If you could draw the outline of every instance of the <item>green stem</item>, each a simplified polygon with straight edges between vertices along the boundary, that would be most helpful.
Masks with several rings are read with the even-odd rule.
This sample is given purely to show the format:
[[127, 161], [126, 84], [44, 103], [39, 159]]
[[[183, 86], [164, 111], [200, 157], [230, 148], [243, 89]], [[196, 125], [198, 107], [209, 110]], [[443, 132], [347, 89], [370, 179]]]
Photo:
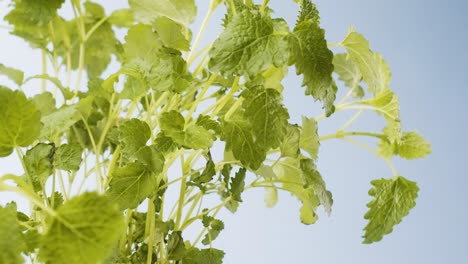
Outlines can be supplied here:
[[[26, 198], [32, 203], [43, 210], [45, 212], [50, 216], [55, 217], [57, 213], [43, 203], [42, 199], [26, 184], [21, 185], [20, 188], [8, 185], [0, 182], [0, 191], [10, 191], [18, 194], [21, 195]], [[18, 183], [18, 181], [15, 182]]]
[[190, 120], [191, 120], [193, 112], [194, 112], [200, 102], [203, 98], [203, 97], [206, 93], [212, 84], [216, 79], [218, 75], [218, 73], [214, 73], [208, 80], [205, 84], [199, 95], [197, 95], [195, 102], [193, 102], [191, 107], [186, 117], [186, 126]]
[[236, 15], [237, 13], [237, 11], [233, 0], [228, 0], [229, 4], [229, 5], [232, 10], [233, 15]]
[[[43, 75], [46, 75], [47, 73], [47, 55], [45, 50], [43, 48], [42, 50], [42, 71]], [[46, 90], [47, 85], [46, 80], [47, 79], [42, 78], [41, 87], [41, 91], [43, 94]]]
[[397, 120], [398, 118], [390, 114], [390, 113], [383, 109], [376, 107], [368, 105], [358, 105], [359, 102], [351, 102], [353, 103], [346, 104], [339, 106], [336, 107], [336, 111], [346, 110], [350, 109], [367, 110], [371, 110], [382, 113], [383, 114], [389, 117], [394, 120]]
[[148, 245], [147, 260], [147, 264], [151, 264], [152, 262], [152, 258], [154, 246], [155, 233], [154, 235], [155, 229], [155, 213], [154, 198], [151, 199], [148, 199], [147, 219], [146, 218], [147, 224], [147, 228], [149, 228], [148, 235], [147, 240], [148, 238]]
[[210, 4], [209, 10], [207, 12], [204, 18], [200, 28], [198, 32], [193, 45], [188, 55], [187, 60], [188, 65], [192, 64], [194, 52], [196, 51], [199, 45], [200, 41], [207, 26], [210, 18], [212, 14], [216, 8], [215, 4], [216, 0], [212, 0]]
[[[214, 207], [207, 212], [206, 213], [206, 214], [213, 210], [215, 210], [212, 216], [214, 219], [216, 216], [220, 211], [232, 198], [233, 197], [228, 197], [220, 204]], [[201, 239], [203, 235], [203, 234], [209, 229], [205, 227], [200, 233], [193, 243], [193, 245], [199, 244], [198, 243]]]
[[215, 109], [211, 115], [211, 117], [213, 117], [217, 115], [227, 103], [233, 96], [238, 90], [240, 88], [239, 83], [240, 77], [238, 76], [236, 76], [233, 81], [232, 87], [231, 88], [228, 94], [227, 94], [220, 99], [214, 104], [209, 108], [202, 113], [203, 114], [205, 114], [212, 110], [213, 108]]
[[102, 18], [95, 24], [93, 26], [85, 35], [85, 39], [84, 37], [85, 42], [89, 39], [94, 32], [104, 23], [108, 20], [109, 17], [105, 17], [103, 18]]
[[131, 221], [132, 217], [132, 209], [127, 209], [126, 211], [125, 220], [124, 218], [125, 227], [122, 233], [120, 240], [119, 247], [121, 255], [123, 256], [127, 255], [126, 245], [127, 239], [127, 229], [130, 228]]
[[264, 0], [261, 6], [260, 11], [262, 13], [263, 13], [268, 5], [268, 4], [270, 0]]
[[119, 158], [120, 154], [120, 146], [117, 146], [117, 147], [112, 155], [112, 158], [108, 169], [105, 178], [106, 176], [105, 181], [103, 187], [104, 190], [107, 189], [112, 177], [112, 172], [113, 172]]
[[339, 131], [343, 131], [347, 128], [362, 114], [364, 110], [362, 109], [360, 110], [349, 120], [339, 129]]
[[372, 153], [378, 157], [383, 159], [389, 167], [392, 172], [394, 176], [398, 175], [398, 174], [395, 168], [390, 160], [386, 158], [382, 158], [378, 151], [372, 148], [365, 144], [358, 141], [353, 140], [348, 138], [340, 138], [340, 139], [355, 145], [364, 149]]
[[[175, 229], [178, 230], [180, 226], [182, 218], [182, 214], [184, 205], [184, 201], [186, 192], [186, 189], [187, 177], [183, 177], [181, 181], [180, 188], [180, 189], [177, 212], [175, 225]], [[180, 158], [181, 159], [182, 175], [185, 176], [185, 170], [184, 155], [181, 155]]]
[[79, 91], [79, 89], [81, 85], [81, 81], [83, 74], [84, 67], [85, 51], [85, 45], [84, 43], [80, 43], [79, 50], [79, 57], [78, 74], [75, 86], [74, 93], [74, 97], [76, 97]]
[[202, 192], [199, 192], [196, 196], [192, 203], [191, 207], [190, 207], [188, 212], [187, 213], [182, 225], [181, 230], [184, 230], [187, 226], [188, 221], [190, 218], [193, 212], [197, 205], [200, 201], [203, 194]]
[[339, 131], [335, 133], [320, 137], [319, 140], [321, 141], [338, 138], [340, 139], [345, 137], [348, 136], [364, 136], [373, 137], [386, 140], [388, 138], [383, 134], [374, 133], [368, 132], [360, 132], [356, 131], [350, 132], [344, 132], [340, 130], [341, 131]]
[[244, 98], [239, 98], [232, 106], [225, 115], [224, 119], [227, 120], [231, 119], [230, 118], [240, 106], [242, 103]]

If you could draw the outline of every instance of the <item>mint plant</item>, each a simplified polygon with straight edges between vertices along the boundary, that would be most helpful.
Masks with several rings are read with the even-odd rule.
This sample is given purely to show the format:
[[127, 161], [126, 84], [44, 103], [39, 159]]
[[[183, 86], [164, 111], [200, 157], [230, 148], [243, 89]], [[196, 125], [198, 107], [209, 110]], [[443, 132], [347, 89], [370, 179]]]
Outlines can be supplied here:
[[[296, 1], [301, 8], [295, 25], [289, 25], [284, 19], [275, 17], [268, 0], [256, 5], [252, 0], [212, 0], [199, 31], [193, 35], [189, 27], [198, 15], [194, 0], [129, 0], [129, 7], [110, 13], [96, 2], [73, 0], [13, 0], [4, 19], [11, 26], [10, 33], [22, 39], [42, 54], [43, 73], [25, 77], [22, 71], [0, 64], [0, 72], [12, 80], [10, 87], [0, 86], [0, 156], [17, 155], [24, 169], [23, 175], [6, 174], [0, 177], [0, 191], [17, 193], [30, 201], [30, 212], [19, 212], [14, 201], [0, 208], [0, 262], [6, 264], [23, 262], [60, 264], [131, 263], [217, 264], [223, 262], [224, 252], [214, 247], [214, 241], [226, 226], [216, 215], [224, 208], [234, 213], [243, 202], [243, 193], [255, 189], [266, 189], [266, 206], [276, 205], [279, 191], [291, 193], [302, 204], [298, 219], [307, 226], [318, 221], [317, 208], [322, 207], [330, 215], [333, 202], [332, 195], [316, 166], [320, 147], [326, 140], [339, 139], [369, 150], [389, 165], [388, 177], [371, 181], [368, 223], [364, 230], [364, 244], [379, 241], [414, 208], [418, 192], [416, 183], [399, 175], [391, 161], [393, 156], [409, 159], [422, 158], [431, 152], [430, 144], [417, 132], [406, 132], [402, 129], [398, 97], [389, 87], [391, 75], [387, 64], [379, 53], [373, 52], [364, 36], [352, 29], [339, 43], [328, 43], [315, 5], [309, 0]], [[282, 94], [284, 89], [303, 89], [312, 102], [319, 101], [324, 113], [315, 117], [302, 117], [302, 124], [290, 124], [288, 110], [283, 103]], [[221, 34], [205, 47], [198, 47], [214, 11], [224, 5], [227, 11]], [[380, 131], [349, 130], [350, 126], [365, 111], [373, 111], [385, 119], [387, 125]], [[344, 111], [356, 111], [355, 115], [331, 135], [319, 135], [320, 122]], [[302, 87], [293, 87], [280, 81], [293, 69], [303, 80]], [[23, 85], [33, 79], [42, 79], [42, 88], [27, 96], [22, 90]], [[57, 12], [65, 3], [73, 8], [74, 18], [61, 17]], [[198, 236], [188, 239], [185, 231], [197, 224], [202, 227]], [[173, 205], [167, 197], [167, 190], [173, 190], [179, 196]], [[104, 73], [112, 61], [119, 65], [116, 73]], [[338, 82], [348, 92], [337, 101]], [[220, 200], [216, 207], [206, 207], [208, 197]], [[358, 139], [366, 137], [376, 139], [375, 147]], [[127, 32], [123, 41], [116, 36], [116, 28]]]

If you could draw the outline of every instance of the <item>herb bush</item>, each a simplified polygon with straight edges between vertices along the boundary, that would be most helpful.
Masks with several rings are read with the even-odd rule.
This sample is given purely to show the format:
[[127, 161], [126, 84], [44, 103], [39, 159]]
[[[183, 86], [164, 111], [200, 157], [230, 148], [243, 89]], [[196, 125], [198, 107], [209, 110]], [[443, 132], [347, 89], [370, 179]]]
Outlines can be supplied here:
[[[0, 263], [15, 264], [29, 260], [34, 263], [145, 263], [212, 264], [221, 263], [225, 252], [213, 247], [213, 242], [224, 228], [224, 223], [216, 215], [224, 208], [234, 213], [242, 202], [242, 193], [250, 189], [266, 189], [266, 206], [275, 206], [278, 191], [292, 193], [301, 205], [299, 213], [301, 223], [308, 225], [317, 221], [316, 209], [321, 206], [329, 214], [334, 200], [316, 166], [320, 142], [331, 139], [340, 139], [368, 149], [387, 162], [391, 170], [389, 177], [372, 181], [367, 225], [364, 229], [364, 243], [378, 242], [415, 207], [418, 190], [416, 183], [399, 175], [390, 160], [394, 156], [409, 159], [421, 158], [430, 153], [430, 145], [419, 133], [402, 131], [398, 98], [389, 87], [390, 71], [381, 55], [372, 51], [363, 35], [351, 29], [341, 42], [327, 44], [316, 7], [310, 0], [296, 1], [300, 8], [296, 24], [290, 26], [284, 19], [274, 17], [268, 0], [256, 5], [252, 0], [212, 0], [199, 32], [193, 35], [189, 27], [198, 14], [194, 0], [129, 0], [129, 7], [108, 14], [98, 3], [78, 0], [13, 0], [4, 20], [10, 24], [11, 33], [42, 53], [43, 73], [25, 78], [22, 71], [0, 64], [0, 73], [10, 78], [16, 87], [0, 86], [0, 156], [17, 155], [24, 169], [24, 175], [7, 174], [0, 177], [0, 191], [13, 192], [30, 200], [30, 213], [18, 212], [14, 201], [0, 208]], [[283, 104], [282, 95], [283, 89], [301, 89], [280, 84], [290, 70], [301, 76], [305, 95], [323, 106], [323, 114], [316, 117], [303, 117], [301, 124], [290, 124], [288, 110]], [[198, 47], [210, 17], [222, 4], [227, 10], [222, 33], [206, 47]], [[374, 111], [385, 119], [386, 125], [381, 132], [353, 131], [348, 128], [365, 111]], [[320, 122], [338, 112], [352, 110], [358, 112], [333, 134], [318, 136]], [[25, 95], [21, 86], [33, 79], [42, 79], [42, 88], [31, 97]], [[195, 239], [184, 238], [184, 231], [196, 222], [203, 228]], [[65, 4], [73, 6], [74, 17], [65, 19], [56, 12]], [[206, 196], [219, 197], [219, 204], [207, 209], [203, 202]], [[113, 57], [119, 65], [119, 71], [103, 76]], [[178, 191], [178, 200], [172, 205], [166, 198], [167, 189]], [[337, 78], [347, 91], [346, 95], [337, 101]], [[358, 141], [360, 137], [376, 138], [378, 143], [374, 147]], [[118, 28], [127, 32], [124, 40], [119, 41], [114, 31]], [[84, 191], [85, 182], [93, 182], [95, 191]], [[221, 157], [213, 156], [214, 148], [225, 152]], [[331, 49], [345, 51], [332, 53]]]

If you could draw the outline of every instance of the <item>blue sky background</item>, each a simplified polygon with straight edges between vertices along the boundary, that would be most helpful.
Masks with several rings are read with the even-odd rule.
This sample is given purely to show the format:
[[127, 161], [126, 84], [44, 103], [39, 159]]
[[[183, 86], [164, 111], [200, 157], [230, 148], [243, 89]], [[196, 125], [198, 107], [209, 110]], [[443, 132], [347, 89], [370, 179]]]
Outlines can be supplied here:
[[[315, 0], [321, 15], [327, 38], [331, 42], [337, 42], [343, 39], [349, 26], [353, 25], [370, 40], [372, 49], [381, 53], [388, 63], [393, 75], [391, 86], [400, 97], [402, 120], [405, 130], [418, 130], [432, 143], [433, 153], [424, 160], [410, 161], [394, 159], [400, 174], [419, 183], [420, 191], [416, 206], [391, 235], [385, 237], [381, 242], [370, 245], [361, 244], [362, 229], [366, 223], [363, 216], [367, 209], [366, 204], [370, 199], [367, 194], [372, 179], [391, 177], [391, 172], [384, 162], [364, 150], [340, 141], [327, 141], [322, 144], [318, 165], [334, 197], [335, 202], [332, 215], [327, 218], [321, 209], [318, 224], [310, 226], [302, 225], [299, 220], [299, 202], [287, 194], [280, 194], [280, 201], [274, 209], [264, 208], [262, 190], [247, 192], [237, 214], [221, 213], [227, 227], [213, 246], [226, 250], [225, 264], [248, 263], [313, 263], [332, 264], [355, 263], [365, 264], [416, 263], [434, 264], [443, 263], [468, 263], [468, 208], [467, 175], [466, 168], [468, 92], [465, 78], [468, 74], [466, 45], [468, 38], [468, 1], [402, 0]], [[23, 69], [28, 76], [40, 72], [40, 53], [29, 50], [25, 44], [8, 34], [5, 29], [0, 28], [0, 63]], [[304, 97], [300, 82], [291, 68], [290, 75], [283, 83], [285, 87], [285, 103], [290, 108], [292, 122], [299, 122], [301, 115], [314, 116], [319, 114], [320, 107], [310, 98]], [[292, 0], [270, 0], [277, 16], [285, 17], [292, 26], [296, 17], [297, 8]], [[378, 131], [384, 124], [380, 117], [370, 113], [364, 115], [351, 129]], [[321, 124], [319, 134], [327, 134], [340, 126], [352, 113], [336, 114]], [[12, 158], [0, 159], [0, 174], [21, 172], [18, 163]], [[220, 29], [221, 9], [213, 18], [206, 35], [207, 39], [215, 38]], [[126, 1], [120, 0], [97, 1], [112, 9], [125, 6]], [[208, 0], [198, 0], [200, 17], [206, 12]], [[4, 203], [10, 196], [0, 193], [0, 203]], [[0, 16], [4, 15], [5, 3], [0, 3]], [[9, 84], [4, 78], [0, 83]], [[197, 21], [194, 28], [201, 22]]]

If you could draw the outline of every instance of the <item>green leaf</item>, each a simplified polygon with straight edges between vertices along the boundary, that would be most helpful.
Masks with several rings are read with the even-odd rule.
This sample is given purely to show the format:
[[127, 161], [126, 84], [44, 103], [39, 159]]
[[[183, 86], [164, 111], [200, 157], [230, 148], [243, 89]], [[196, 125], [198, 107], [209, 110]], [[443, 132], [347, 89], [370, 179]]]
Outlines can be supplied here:
[[49, 33], [47, 25], [56, 15], [56, 11], [65, 0], [53, 0], [48, 2], [31, 0], [27, 0], [23, 1], [15, 1], [14, 7], [4, 18], [10, 25], [14, 26], [14, 30], [10, 33], [22, 38], [31, 44], [32, 48], [37, 48], [46, 49], [49, 39]]
[[393, 141], [390, 137], [387, 139], [382, 139], [379, 143], [379, 152], [384, 158], [389, 158], [393, 155], [398, 155], [401, 157], [409, 160], [423, 158], [432, 152], [430, 143], [424, 139], [421, 135], [416, 132], [406, 132], [397, 140], [393, 139]]
[[204, 227], [208, 229], [207, 233], [205, 235], [204, 239], [202, 240], [202, 244], [205, 245], [209, 245], [219, 236], [220, 232], [224, 229], [224, 225], [223, 221], [216, 219], [212, 216], [204, 215], [202, 219], [202, 223]]
[[129, 0], [129, 4], [134, 14], [135, 19], [139, 22], [146, 24], [150, 24], [158, 17], [166, 17], [174, 21], [187, 27], [194, 21], [197, 14], [197, 8], [194, 0]]
[[276, 176], [273, 170], [272, 166], [270, 166], [262, 164], [260, 168], [259, 169], [255, 171], [255, 174], [262, 177], [266, 180], [272, 179], [276, 178]]
[[120, 209], [135, 208], [146, 198], [150, 196], [153, 191], [156, 187], [156, 176], [146, 169], [146, 166], [139, 162], [132, 162], [134, 163], [129, 163], [124, 167], [118, 168], [110, 174], [112, 178], [107, 193], [112, 200], [119, 204]]
[[424, 139], [421, 135], [416, 132], [407, 132], [402, 134], [401, 142], [398, 146], [398, 155], [403, 158], [408, 159], [418, 159], [424, 157], [432, 152], [430, 143]]
[[[89, 77], [96, 77], [100, 76], [107, 68], [111, 61], [111, 55], [116, 53], [116, 46], [118, 41], [112, 28], [110, 23], [106, 22], [97, 28], [95, 32], [90, 36], [86, 42], [85, 47], [86, 51], [84, 61], [85, 59], [85, 65], [86, 71]], [[92, 24], [87, 24], [86, 27], [88, 31], [96, 24], [94, 23]], [[79, 65], [74, 64], [75, 67]]]
[[130, 27], [132, 26], [134, 21], [134, 17], [133, 12], [129, 9], [123, 8], [125, 9], [120, 9], [116, 10], [110, 15], [108, 20], [110, 24], [111, 24], [118, 27]]
[[305, 95], [312, 95], [315, 99], [323, 102], [327, 116], [331, 115], [334, 111], [334, 101], [336, 97], [336, 87], [332, 81], [333, 65], [333, 54], [328, 48], [324, 30], [320, 28], [318, 12], [314, 4], [309, 0], [304, 0], [302, 6], [297, 23], [290, 37], [290, 64], [295, 64], [297, 74], [303, 74], [303, 79], [302, 86], [306, 87]]
[[186, 147], [194, 149], [207, 149], [211, 147], [215, 138], [213, 134], [211, 132], [204, 128], [196, 125], [192, 125], [192, 126], [187, 127], [185, 131], [184, 144], [182, 144]]
[[152, 25], [158, 34], [164, 46], [178, 50], [188, 51], [190, 48], [190, 44], [189, 40], [184, 34], [185, 28], [179, 24], [170, 19], [166, 17], [159, 17], [154, 19]]
[[240, 168], [233, 179], [232, 177], [229, 190], [233, 200], [238, 202], [242, 202], [241, 195], [244, 190], [246, 173], [246, 169], [244, 168]]
[[88, 16], [90, 16], [93, 18], [100, 18], [105, 17], [105, 12], [104, 8], [100, 5], [96, 3], [90, 1], [86, 1], [83, 5]]
[[185, 256], [186, 250], [183, 239], [181, 231], [174, 231], [169, 235], [167, 244], [168, 258], [172, 260], [179, 260]]
[[36, 107], [41, 113], [42, 116], [45, 116], [52, 113], [52, 112], [56, 111], [56, 102], [54, 96], [49, 92], [46, 92], [35, 95], [32, 99]]
[[150, 146], [145, 146], [139, 149], [134, 155], [137, 161], [140, 162], [145, 165], [147, 171], [151, 172], [152, 174], [157, 175], [162, 172], [164, 167], [165, 159], [161, 152], [158, 150], [157, 145], [152, 145]]
[[209, 53], [210, 55], [209, 68], [213, 71], [219, 71], [226, 75], [246, 75], [253, 76], [268, 69], [272, 65], [278, 67], [287, 63], [288, 57], [288, 44], [287, 37], [289, 30], [286, 22], [281, 19], [273, 19], [256, 11], [246, 9], [234, 16], [225, 29], [214, 43]]
[[282, 144], [280, 146], [281, 153], [282, 157], [293, 157], [293, 158], [297, 157], [300, 152], [299, 147], [300, 149], [300, 142], [301, 136], [300, 134], [301, 132], [297, 125], [290, 125], [290, 123], [287, 127], [286, 133], [283, 140]]
[[348, 58], [348, 55], [344, 53], [340, 53], [335, 55], [333, 60], [334, 70], [338, 75], [338, 78], [345, 83], [346, 86], [352, 89], [352, 95], [357, 98], [361, 98], [364, 97], [364, 90], [359, 84], [362, 80], [362, 75], [359, 68], [357, 66], [352, 60]]
[[318, 220], [318, 216], [315, 211], [320, 204], [320, 202], [318, 198], [314, 193], [311, 186], [310, 188], [305, 189], [300, 193], [298, 197], [302, 201], [302, 205], [300, 209], [300, 218], [302, 223], [308, 225], [313, 224]]
[[48, 199], [50, 206], [55, 210], [62, 205], [63, 205], [64, 201], [63, 195], [62, 194], [58, 192], [54, 192]]
[[29, 24], [42, 25], [47, 25], [51, 20], [57, 14], [57, 10], [61, 7], [65, 0], [50, 0], [45, 2], [41, 1], [31, 0], [23, 0], [19, 1], [15, 1], [15, 8], [6, 16], [10, 18], [16, 16], [20, 16], [24, 18]]
[[170, 138], [174, 142], [180, 145], [184, 145], [185, 141], [185, 135], [184, 131], [185, 125], [185, 120], [183, 116], [178, 112], [173, 110], [171, 111], [162, 113], [159, 118], [159, 123], [160, 127], [164, 134]]
[[32, 229], [23, 233], [24, 240], [26, 244], [27, 249], [23, 252], [28, 253], [34, 253], [37, 248], [39, 248], [39, 247], [41, 240], [41, 236], [37, 230]]
[[151, 131], [149, 125], [145, 122], [135, 118], [123, 122], [118, 128], [119, 134], [119, 139], [121, 147], [121, 150], [124, 156], [129, 159], [133, 157], [138, 150], [146, 145], [151, 136]]
[[417, 187], [416, 183], [408, 180], [403, 177], [399, 176], [395, 178], [375, 180], [371, 182], [374, 187], [369, 192], [369, 194], [375, 198], [368, 204], [369, 210], [365, 215], [365, 219], [370, 220], [365, 228], [364, 243], [371, 243], [379, 241], [383, 238], [383, 236], [392, 232], [393, 231], [393, 227], [401, 222], [402, 218], [409, 214], [409, 211], [414, 207], [416, 203], [415, 201], [418, 195], [419, 188]]
[[14, 82], [19, 86], [21, 86], [23, 83], [24, 78], [24, 74], [22, 71], [9, 67], [5, 66], [5, 65], [0, 63], [0, 74], [4, 75]]
[[63, 144], [56, 149], [54, 157], [54, 162], [55, 168], [67, 171], [78, 171], [80, 167], [82, 160], [82, 156], [83, 148], [78, 144]]
[[57, 209], [56, 214], [52, 219], [46, 233], [43, 238], [39, 253], [39, 258], [42, 263], [67, 264], [100, 263], [109, 256], [121, 235], [124, 227], [122, 214], [118, 210], [116, 204], [112, 203], [107, 197], [98, 195], [97, 193], [85, 193], [68, 201]]
[[0, 240], [0, 263], [5, 264], [13, 264], [24, 263], [24, 259], [21, 255], [22, 251], [26, 250], [26, 244], [17, 221], [17, 214], [16, 210], [12, 207], [7, 205], [6, 207], [0, 207], [0, 237], [3, 237]]
[[278, 192], [277, 188], [273, 187], [275, 185], [271, 184], [272, 186], [264, 189], [267, 191], [265, 193], [264, 200], [266, 207], [271, 208], [272, 208], [277, 204], [278, 200]]
[[18, 146], [25, 147], [33, 143], [38, 137], [42, 127], [41, 120], [41, 114], [37, 109], [33, 101], [27, 99], [23, 92], [19, 91], [13, 91], [3, 86], [0, 86], [0, 146], [3, 150], [3, 153], [8, 153], [10, 149]]
[[273, 167], [274, 172], [283, 183], [283, 188], [295, 196], [301, 201], [302, 205], [300, 209], [300, 218], [302, 223], [309, 225], [315, 223], [319, 217], [315, 212], [320, 205], [320, 201], [313, 189], [305, 180], [308, 176], [304, 174], [300, 167], [300, 161], [294, 158], [286, 157], [278, 162], [275, 167]]
[[178, 112], [173, 110], [173, 111], [162, 113], [159, 120], [160, 124], [161, 130], [175, 142], [188, 148], [195, 149], [206, 149], [211, 147], [215, 138], [214, 134], [208, 130], [201, 126], [195, 125], [191, 125], [185, 128], [185, 120], [182, 115]]
[[24, 161], [28, 175], [34, 179], [40, 182], [41, 186], [43, 186], [48, 178], [52, 173], [54, 168], [53, 164], [55, 148], [53, 145], [49, 144], [39, 143], [31, 149], [27, 151], [24, 157]]
[[160, 116], [159, 121], [160, 126], [161, 130], [166, 132], [167, 133], [183, 131], [184, 130], [185, 120], [183, 116], [178, 112], [174, 110], [171, 111], [162, 113]]
[[150, 26], [138, 24], [131, 27], [125, 37], [126, 42], [123, 47], [124, 49], [124, 57], [126, 61], [129, 61], [136, 58], [139, 58], [143, 60], [147, 58], [153, 59], [157, 54], [156, 54], [162, 47], [162, 43], [157, 34], [152, 29]]
[[183, 260], [182, 260], [184, 264], [222, 264], [225, 253], [222, 251], [218, 249], [213, 248], [203, 249], [202, 250], [195, 248], [191, 248], [187, 253]]
[[285, 66], [279, 67], [272, 66], [262, 73], [263, 82], [263, 86], [267, 88], [271, 88], [276, 90], [281, 93], [283, 92], [284, 88], [281, 82], [287, 75], [288, 73], [288, 68], [286, 64]]
[[141, 80], [146, 84], [148, 88], [152, 88], [158, 91], [166, 91], [170, 90], [180, 92], [188, 88], [190, 84], [191, 76], [188, 72], [185, 60], [181, 57], [181, 53], [175, 50], [163, 47], [163, 43], [157, 33], [156, 34], [150, 26], [139, 24], [130, 28], [125, 38], [126, 42], [124, 45], [124, 61], [121, 73], [125, 73]]
[[252, 125], [252, 131], [257, 145], [266, 150], [279, 147], [283, 140], [287, 130], [289, 115], [287, 109], [283, 106], [281, 94], [277, 91], [273, 89], [257, 89], [254, 94], [247, 97], [243, 104], [245, 111], [245, 115]]
[[48, 139], [53, 142], [54, 140], [65, 132], [69, 130], [73, 125], [81, 119], [80, 114], [78, 110], [76, 105], [64, 105], [64, 106], [50, 114], [42, 117], [41, 120], [44, 125], [41, 131], [40, 138]]
[[316, 120], [313, 118], [302, 117], [302, 129], [300, 139], [300, 144], [299, 142], [300, 147], [308, 153], [312, 159], [317, 160], [318, 156], [318, 152], [320, 145], [320, 143], [318, 133], [318, 126]]
[[306, 188], [311, 186], [314, 193], [317, 197], [319, 199], [320, 203], [324, 208], [327, 214], [330, 215], [331, 213], [331, 209], [333, 202], [332, 196], [331, 192], [326, 189], [326, 185], [321, 175], [318, 171], [312, 159], [300, 159], [300, 167], [302, 171], [304, 180], [305, 178]]
[[198, 186], [202, 186], [202, 184], [206, 183], [211, 181], [216, 174], [215, 164], [213, 160], [212, 159], [211, 154], [209, 151], [208, 154], [204, 156], [207, 160], [205, 167], [202, 173], [191, 178], [191, 183], [192, 181], [194, 185]]
[[6, 157], [10, 155], [13, 151], [13, 148], [7, 147], [1, 147], [0, 145], [0, 157]]
[[385, 89], [380, 92], [373, 98], [366, 100], [361, 101], [360, 103], [365, 105], [369, 105], [377, 108], [381, 111], [375, 111], [378, 113], [384, 115], [387, 120], [392, 121], [399, 121], [400, 113], [400, 109], [399, 100], [398, 96], [394, 94], [394, 92], [389, 89]]
[[226, 142], [226, 150], [232, 150], [233, 154], [236, 159], [240, 160], [242, 164], [254, 170], [258, 169], [266, 157], [266, 151], [255, 144], [251, 124], [244, 118], [242, 114], [235, 114], [227, 121], [223, 121], [222, 124], [223, 133], [221, 139]]
[[119, 96], [122, 99], [129, 99], [133, 101], [137, 101], [142, 97], [149, 91], [143, 81], [138, 78], [136, 78], [132, 76], [127, 76], [123, 89]]
[[220, 124], [209, 116], [199, 115], [196, 122], [196, 125], [200, 126], [208, 130], [210, 130], [214, 132], [217, 135], [221, 134], [221, 128]]
[[363, 79], [367, 84], [368, 90], [375, 96], [385, 89], [387, 89], [391, 78], [391, 74], [388, 66], [379, 53], [372, 52], [369, 46], [369, 42], [364, 37], [364, 36], [351, 29], [346, 38], [340, 43], [348, 50], [349, 57], [362, 73]]
[[167, 136], [163, 133], [159, 133], [156, 138], [154, 144], [156, 149], [162, 153], [165, 154], [167, 154], [175, 150], [178, 146], [172, 139], [172, 138]]

